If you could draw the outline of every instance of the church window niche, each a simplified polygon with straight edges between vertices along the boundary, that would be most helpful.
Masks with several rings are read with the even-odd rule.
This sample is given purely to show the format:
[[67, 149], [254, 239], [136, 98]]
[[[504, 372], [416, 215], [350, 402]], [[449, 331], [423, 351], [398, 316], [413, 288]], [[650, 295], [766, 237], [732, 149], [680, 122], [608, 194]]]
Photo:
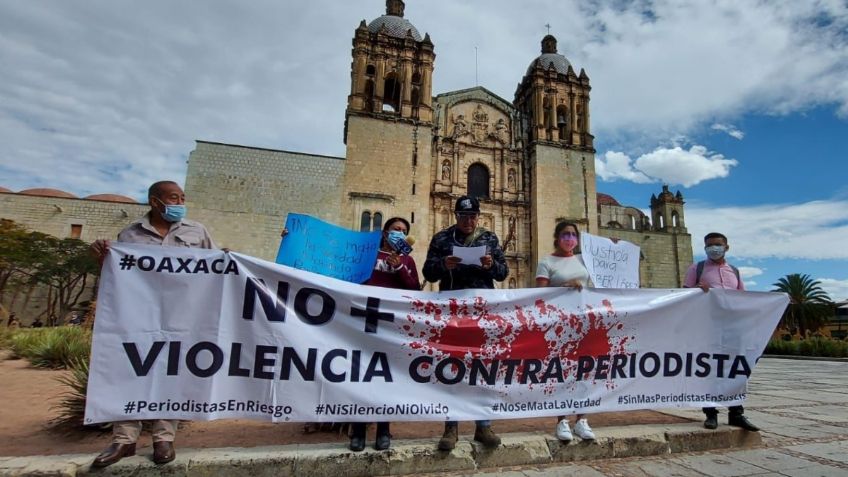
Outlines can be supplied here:
[[411, 80], [412, 84], [420, 85], [421, 81], [421, 76], [420, 72], [417, 71], [413, 73]]
[[444, 183], [451, 183], [451, 166], [450, 161], [446, 160], [442, 163], [441, 174], [441, 181]]
[[365, 83], [365, 92], [364, 90], [365, 98], [366, 111], [373, 111], [373, 100], [375, 89], [375, 85], [373, 79], [367, 79]]
[[582, 108], [581, 104], [577, 104], [576, 107], [576, 113], [577, 117], [576, 124], [576, 128], [578, 131], [582, 131], [583, 125], [583, 121]]
[[663, 216], [661, 214], [659, 217], [659, 228], [661, 229], [665, 228], [665, 221]]
[[366, 75], [374, 77], [373, 76], [375, 75], [376, 71], [375, 66], [373, 65], [367, 65], [366, 70]]
[[366, 211], [361, 214], [360, 231], [367, 232], [365, 231], [370, 231], [371, 223], [371, 212]]
[[567, 107], [565, 105], [561, 105], [557, 107], [556, 115], [557, 123], [556, 125], [558, 129], [559, 133], [559, 137], [561, 141], [565, 141], [567, 137], [568, 113]]
[[676, 211], [673, 211], [671, 216], [672, 222], [672, 227], [679, 227], [679, 217]]
[[632, 230], [636, 230], [637, 228], [636, 216], [630, 215], [629, 218], [630, 218], [631, 228]]
[[467, 190], [469, 196], [477, 198], [489, 198], [489, 171], [483, 164], [475, 163], [470, 166], [468, 170], [468, 177]]
[[413, 86], [411, 93], [411, 102], [413, 110], [413, 117], [417, 119], [418, 117], [418, 109], [420, 101], [420, 90], [418, 86]]
[[373, 215], [373, 224], [371, 229], [372, 231], [381, 230], [383, 223], [383, 217], [381, 212], [375, 212]]
[[401, 86], [397, 79], [397, 74], [393, 72], [386, 76], [384, 84], [384, 88], [383, 111], [400, 112], [400, 102]]

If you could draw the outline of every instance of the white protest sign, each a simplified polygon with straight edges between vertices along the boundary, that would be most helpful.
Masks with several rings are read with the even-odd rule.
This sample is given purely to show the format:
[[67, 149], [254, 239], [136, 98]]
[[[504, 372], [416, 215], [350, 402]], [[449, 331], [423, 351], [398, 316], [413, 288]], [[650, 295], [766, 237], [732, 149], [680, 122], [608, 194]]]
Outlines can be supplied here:
[[210, 420], [228, 418], [248, 418], [274, 421], [341, 422], [500, 419], [659, 408], [739, 405], [745, 400], [747, 382], [788, 301], [787, 294], [715, 289], [706, 294], [699, 289], [575, 290], [561, 287], [506, 290], [466, 290], [434, 293], [359, 285], [233, 253], [214, 250], [114, 243], [105, 261], [99, 289], [86, 404], [85, 423], [151, 419]]
[[626, 241], [620, 240], [615, 243], [607, 238], [581, 232], [581, 251], [583, 259], [593, 284], [597, 288], [639, 288], [640, 284], [639, 275], [639, 268], [640, 248], [636, 245]]

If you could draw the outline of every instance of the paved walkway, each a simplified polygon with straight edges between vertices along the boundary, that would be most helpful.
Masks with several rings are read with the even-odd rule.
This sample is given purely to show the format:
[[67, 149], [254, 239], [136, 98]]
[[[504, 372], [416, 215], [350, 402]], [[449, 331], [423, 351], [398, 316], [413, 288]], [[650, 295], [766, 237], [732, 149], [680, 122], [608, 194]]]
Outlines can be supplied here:
[[[89, 470], [92, 454], [0, 458], [0, 476], [25, 475], [132, 475], [140, 477], [162, 475], [236, 475], [347, 476], [425, 474], [447, 476], [569, 476], [592, 477], [615, 476], [848, 476], [848, 362], [806, 361], [783, 359], [762, 359], [756, 369], [751, 383], [746, 415], [765, 430], [761, 433], [750, 433], [724, 425], [713, 431], [702, 429], [700, 410], [671, 411], [674, 415], [690, 419], [689, 423], [638, 425], [597, 429], [598, 442], [560, 443], [548, 432], [508, 434], [504, 436], [504, 445], [495, 450], [486, 450], [463, 437], [454, 452], [444, 453], [435, 450], [433, 439], [396, 441], [389, 452], [368, 450], [353, 454], [337, 444], [308, 444], [267, 447], [217, 449], [180, 449], [176, 461], [162, 467], [154, 466], [147, 454], [125, 459], [109, 468], [98, 471]], [[726, 413], [722, 413], [720, 422], [726, 422]]]
[[[778, 476], [805, 477], [848, 477], [848, 362], [810, 361], [765, 358], [760, 361], [750, 382], [746, 413], [751, 420], [762, 428], [763, 446], [755, 449], [675, 454], [666, 456], [600, 460], [589, 463], [538, 467], [505, 468], [474, 473], [434, 474], [446, 475], [522, 477], [564, 476], [595, 477], [687, 477], [694, 476], [729, 477], [774, 477]], [[700, 417], [699, 412], [686, 410], [674, 413], [683, 416]], [[722, 413], [720, 423], [726, 422], [726, 414]]]

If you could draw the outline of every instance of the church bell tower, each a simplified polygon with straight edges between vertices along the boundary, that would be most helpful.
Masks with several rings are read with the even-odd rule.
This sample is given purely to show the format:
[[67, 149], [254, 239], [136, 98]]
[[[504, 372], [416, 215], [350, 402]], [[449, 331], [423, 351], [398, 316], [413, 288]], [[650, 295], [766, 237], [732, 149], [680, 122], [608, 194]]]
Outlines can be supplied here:
[[576, 223], [580, 229], [594, 234], [598, 232], [593, 137], [590, 131], [589, 101], [591, 88], [588, 75], [582, 68], [577, 75], [567, 58], [557, 52], [557, 40], [553, 35], [542, 38], [540, 55], [532, 61], [516, 90], [514, 104], [521, 111], [523, 119], [522, 131], [527, 145], [527, 168], [530, 172], [531, 233], [533, 244], [533, 264], [550, 251], [554, 227], [558, 221], [565, 220]]
[[[403, 0], [386, 0], [386, 14], [366, 23], [364, 19], [355, 30], [352, 42], [351, 87], [346, 110], [344, 137], [346, 149], [341, 210], [342, 225], [359, 230], [379, 230], [384, 220], [399, 215], [412, 223], [412, 234], [425, 234], [429, 229], [429, 197], [433, 110], [432, 81], [435, 57], [434, 46], [428, 34], [421, 35], [416, 27], [404, 17], [405, 6]], [[418, 263], [423, 262], [424, 247], [419, 247], [413, 255]]]

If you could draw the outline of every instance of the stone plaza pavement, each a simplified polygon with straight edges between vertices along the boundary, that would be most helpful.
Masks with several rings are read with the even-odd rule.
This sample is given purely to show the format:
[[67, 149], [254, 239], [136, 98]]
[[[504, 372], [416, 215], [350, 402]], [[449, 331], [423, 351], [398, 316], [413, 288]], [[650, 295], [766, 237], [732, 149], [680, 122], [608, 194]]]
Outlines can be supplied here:
[[[663, 456], [600, 460], [591, 463], [512, 468], [466, 473], [436, 474], [443, 475], [522, 477], [572, 476], [587, 477], [688, 477], [692, 476], [729, 477], [775, 477], [780, 476], [803, 477], [848, 477], [848, 360], [832, 361], [765, 358], [760, 360], [749, 384], [749, 396], [744, 408], [750, 420], [761, 427], [762, 445], [751, 449], [728, 449], [703, 452], [670, 454]], [[673, 414], [701, 418], [700, 412], [685, 410]], [[719, 424], [726, 424], [726, 413], [722, 412]]]
[[464, 435], [452, 453], [435, 451], [434, 440], [394, 440], [391, 451], [352, 453], [337, 445], [317, 444], [253, 448], [201, 449], [179, 449], [177, 459], [166, 466], [155, 467], [147, 454], [131, 457], [105, 469], [89, 470], [92, 455], [0, 457], [0, 476], [37, 475], [75, 476], [98, 475], [274, 476], [279, 475], [315, 476], [402, 475], [479, 476], [569, 476], [592, 477], [617, 476], [848, 476], [848, 361], [801, 360], [766, 358], [760, 361], [751, 380], [746, 415], [765, 430], [760, 433], [751, 433], [726, 426], [726, 413], [721, 413], [719, 429], [712, 431], [702, 428], [700, 410], [672, 410], [664, 412], [691, 419], [690, 424], [640, 425], [596, 429], [597, 441], [562, 444], [546, 432], [503, 435], [504, 445], [495, 450], [485, 450]]

